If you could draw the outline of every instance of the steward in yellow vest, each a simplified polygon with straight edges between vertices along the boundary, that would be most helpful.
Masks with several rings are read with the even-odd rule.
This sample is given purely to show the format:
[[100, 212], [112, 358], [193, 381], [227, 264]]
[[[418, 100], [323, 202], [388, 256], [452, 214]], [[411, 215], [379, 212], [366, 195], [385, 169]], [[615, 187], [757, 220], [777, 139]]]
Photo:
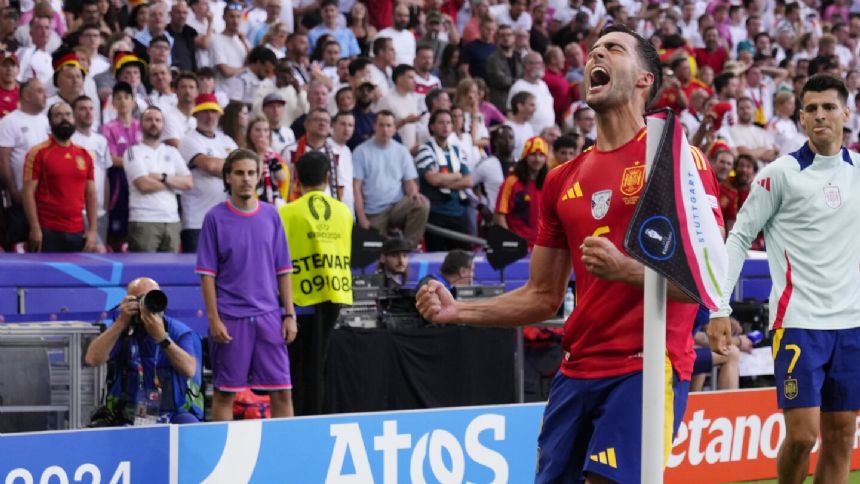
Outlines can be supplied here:
[[299, 330], [296, 339], [288, 346], [293, 387], [292, 394], [295, 415], [315, 415], [323, 413], [324, 377], [323, 373], [330, 334], [338, 318], [341, 304], [352, 304], [352, 278], [350, 266], [353, 214], [345, 204], [324, 193], [329, 181], [330, 161], [322, 152], [308, 152], [300, 157], [294, 166], [303, 196], [278, 209], [287, 236], [293, 267], [291, 280]]

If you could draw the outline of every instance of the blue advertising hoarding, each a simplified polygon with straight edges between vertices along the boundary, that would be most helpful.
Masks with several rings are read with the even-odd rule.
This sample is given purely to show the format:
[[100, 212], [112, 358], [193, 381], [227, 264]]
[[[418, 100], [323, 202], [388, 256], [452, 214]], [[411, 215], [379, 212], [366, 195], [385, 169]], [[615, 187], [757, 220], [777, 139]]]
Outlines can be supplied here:
[[382, 413], [192, 425], [180, 427], [178, 443], [179, 483], [220, 482], [269, 483], [273, 482], [338, 483], [385, 483], [408, 482], [419, 484], [427, 482], [530, 482], [534, 477], [537, 435], [544, 404], [538, 404], [463, 408]]
[[92, 483], [125, 484], [143, 482], [150, 484], [168, 484], [170, 480], [170, 426], [162, 426], [83, 430], [75, 431], [0, 435], [0, 482], [7, 484], [59, 483]]

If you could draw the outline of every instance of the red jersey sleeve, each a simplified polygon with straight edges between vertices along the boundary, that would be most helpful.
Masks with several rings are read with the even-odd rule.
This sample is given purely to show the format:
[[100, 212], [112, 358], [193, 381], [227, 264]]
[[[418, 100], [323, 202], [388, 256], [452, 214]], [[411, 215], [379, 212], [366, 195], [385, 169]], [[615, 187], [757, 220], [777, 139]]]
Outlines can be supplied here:
[[42, 159], [40, 155], [43, 145], [39, 144], [31, 149], [27, 154], [25, 158], [23, 178], [24, 182], [31, 181], [39, 181], [42, 169]]
[[88, 150], [82, 148], [80, 151], [85, 158], [87, 166], [87, 180], [94, 181], [94, 162]]
[[557, 211], [557, 203], [561, 194], [561, 188], [566, 177], [564, 175], [569, 171], [563, 168], [572, 162], [568, 163], [549, 172], [545, 180], [541, 195], [540, 213], [538, 223], [538, 231], [535, 244], [545, 247], [560, 249], [568, 249], [566, 234]]
[[704, 188], [708, 196], [709, 203], [716, 220], [719, 226], [725, 227], [725, 225], [720, 204], [720, 191], [718, 183], [709, 161], [702, 151], [695, 147], [691, 147], [693, 157], [698, 160], [699, 172]]
[[514, 193], [514, 189], [518, 179], [515, 175], [509, 175], [506, 179], [500, 191], [498, 198], [497, 197], [496, 213], [504, 215], [510, 213], [512, 198]]

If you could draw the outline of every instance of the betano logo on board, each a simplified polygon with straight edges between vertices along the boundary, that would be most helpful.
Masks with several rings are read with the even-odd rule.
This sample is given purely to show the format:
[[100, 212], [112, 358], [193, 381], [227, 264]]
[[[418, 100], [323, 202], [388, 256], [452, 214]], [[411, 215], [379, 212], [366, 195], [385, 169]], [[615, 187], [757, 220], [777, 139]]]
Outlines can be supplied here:
[[[785, 425], [783, 415], [776, 405], [776, 398], [773, 387], [761, 389], [697, 393], [691, 394], [684, 419], [680, 425], [668, 463], [666, 478], [667, 484], [697, 482], [707, 483], [720, 482], [733, 482], [774, 477], [776, 473], [776, 457], [781, 443], [785, 436]], [[860, 454], [857, 450], [860, 443], [860, 418], [855, 433], [852, 469], [860, 468]], [[814, 468], [818, 453], [817, 443], [811, 458], [810, 468]]]

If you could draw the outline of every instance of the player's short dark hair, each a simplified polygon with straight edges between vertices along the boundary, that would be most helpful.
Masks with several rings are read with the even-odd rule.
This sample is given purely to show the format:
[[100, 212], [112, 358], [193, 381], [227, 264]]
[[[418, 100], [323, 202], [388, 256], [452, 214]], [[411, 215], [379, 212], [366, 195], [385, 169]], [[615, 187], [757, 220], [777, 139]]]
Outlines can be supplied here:
[[559, 150], [566, 148], [576, 148], [576, 138], [568, 133], [557, 138], [553, 143], [553, 151], [556, 152]]
[[519, 110], [519, 105], [526, 103], [529, 99], [535, 97], [532, 93], [525, 91], [520, 91], [511, 98], [511, 110], [513, 114], [518, 114]]
[[623, 33], [632, 36], [637, 42], [637, 51], [641, 65], [647, 71], [652, 73], [654, 77], [654, 81], [649, 91], [649, 95], [646, 104], [650, 104], [656, 95], [662, 83], [662, 69], [659, 55], [653, 45], [646, 39], [633, 30], [623, 25], [617, 24], [613, 24], [601, 31], [598, 38], [614, 32]]
[[459, 270], [463, 268], [471, 269], [474, 258], [474, 253], [459, 249], [454, 249], [449, 251], [442, 263], [440, 270], [442, 275], [454, 275], [458, 274]]
[[331, 168], [331, 164], [329, 159], [324, 153], [317, 151], [311, 151], [302, 155], [295, 164], [296, 171], [299, 182], [302, 186], [309, 187], [318, 186], [324, 183], [327, 174]]
[[824, 92], [830, 90], [835, 90], [843, 106], [847, 105], [848, 93], [847, 89], [843, 80], [828, 74], [818, 74], [809, 78], [804, 85], [801, 91], [800, 98], [802, 104], [804, 96], [808, 92]]
[[222, 180], [224, 184], [225, 192], [229, 194], [231, 191], [229, 184], [227, 180], [228, 175], [232, 172], [233, 164], [238, 161], [248, 159], [254, 161], [259, 172], [260, 166], [260, 159], [256, 153], [247, 149], [239, 148], [230, 153], [225, 160], [222, 170]]
[[411, 71], [415, 72], [415, 68], [413, 66], [406, 64], [399, 64], [393, 69], [392, 74], [392, 80], [395, 84], [399, 78], [404, 75]]

